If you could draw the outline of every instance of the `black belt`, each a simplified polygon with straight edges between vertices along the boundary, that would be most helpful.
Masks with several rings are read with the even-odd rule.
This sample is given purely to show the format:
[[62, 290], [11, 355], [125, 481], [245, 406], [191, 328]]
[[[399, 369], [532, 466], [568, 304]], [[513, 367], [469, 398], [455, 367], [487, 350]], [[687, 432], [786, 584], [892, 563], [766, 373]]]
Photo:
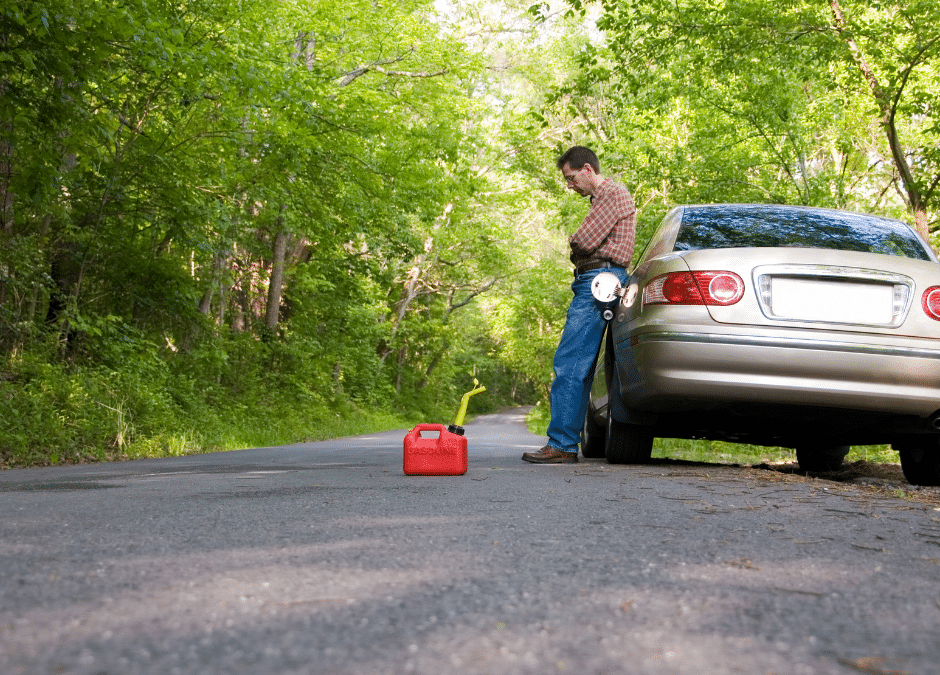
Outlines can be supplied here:
[[588, 271], [600, 268], [609, 268], [615, 265], [608, 261], [596, 261], [592, 262], [586, 263], [575, 268], [574, 275], [576, 277]]

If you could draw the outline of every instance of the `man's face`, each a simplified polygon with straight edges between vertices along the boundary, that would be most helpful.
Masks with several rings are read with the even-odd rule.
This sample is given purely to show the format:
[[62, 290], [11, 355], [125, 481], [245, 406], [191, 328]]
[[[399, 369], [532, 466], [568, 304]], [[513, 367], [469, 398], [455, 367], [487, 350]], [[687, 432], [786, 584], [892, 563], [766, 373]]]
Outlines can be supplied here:
[[586, 164], [578, 168], [572, 168], [567, 162], [562, 169], [563, 175], [567, 188], [582, 196], [589, 196], [592, 192], [592, 182], [593, 172], [590, 165]]

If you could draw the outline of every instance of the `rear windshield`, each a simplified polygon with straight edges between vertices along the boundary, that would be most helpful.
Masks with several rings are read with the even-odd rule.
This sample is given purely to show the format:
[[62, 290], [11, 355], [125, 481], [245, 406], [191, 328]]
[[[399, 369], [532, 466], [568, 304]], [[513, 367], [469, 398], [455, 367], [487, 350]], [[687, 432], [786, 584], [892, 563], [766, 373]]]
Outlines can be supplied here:
[[909, 226], [901, 222], [866, 215], [825, 210], [790, 208], [756, 205], [740, 206], [685, 207], [675, 246], [676, 251], [721, 248], [756, 247], [807, 247], [877, 253], [924, 260], [933, 260]]

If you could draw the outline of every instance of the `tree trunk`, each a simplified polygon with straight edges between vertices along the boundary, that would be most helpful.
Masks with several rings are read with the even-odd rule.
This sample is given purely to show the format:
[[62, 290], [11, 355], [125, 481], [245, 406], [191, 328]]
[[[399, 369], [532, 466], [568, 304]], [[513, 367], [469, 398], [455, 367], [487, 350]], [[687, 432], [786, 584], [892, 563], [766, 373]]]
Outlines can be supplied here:
[[429, 381], [432, 374], [435, 369], [439, 364], [449, 348], [450, 344], [449, 340], [445, 336], [441, 348], [435, 353], [426, 369], [422, 378], [418, 383], [416, 387], [419, 390], [424, 388]]
[[240, 278], [233, 288], [234, 300], [232, 310], [232, 317], [230, 326], [230, 330], [234, 333], [243, 333], [246, 329], [247, 323], [246, 319], [247, 307], [247, 292]]
[[276, 335], [279, 323], [279, 316], [283, 285], [285, 255], [287, 250], [288, 236], [284, 230], [279, 230], [275, 238], [274, 253], [268, 289], [265, 327], [266, 335], [270, 338]]
[[51, 328], [58, 328], [63, 356], [76, 335], [67, 317], [67, 309], [77, 304], [85, 267], [84, 255], [75, 242], [63, 242], [53, 254], [49, 271], [52, 282], [45, 324]]
[[[218, 252], [213, 257], [211, 272], [206, 288], [199, 304], [198, 310], [201, 314], [210, 315], [212, 308], [212, 302], [217, 288], [221, 288], [222, 284], [223, 271], [229, 259], [229, 255]], [[224, 293], [220, 299], [220, 304], [224, 304], [225, 298]], [[220, 309], [220, 316], [223, 315], [224, 309]]]
[[198, 308], [198, 312], [204, 315], [209, 315], [211, 308], [211, 303], [214, 293], [214, 284], [210, 282], [205, 291], [200, 301]]
[[[0, 120], [0, 232], [7, 235], [12, 233], [14, 196], [12, 189], [12, 181], [14, 161], [13, 118], [11, 117]], [[11, 84], [6, 80], [0, 80], [0, 98], [4, 98]], [[0, 49], [6, 50], [9, 42], [9, 36], [5, 33], [0, 36]]]
[[924, 197], [910, 168], [896, 128], [895, 107], [893, 103], [886, 95], [874, 71], [863, 55], [859, 46], [851, 36], [845, 32], [845, 19], [839, 0], [830, 0], [830, 5], [834, 20], [834, 29], [844, 38], [851, 54], [868, 84], [873, 97], [881, 114], [881, 123], [885, 131], [893, 162], [906, 193], [910, 209], [914, 217], [916, 230], [925, 240], [929, 241], [928, 224], [929, 220]]

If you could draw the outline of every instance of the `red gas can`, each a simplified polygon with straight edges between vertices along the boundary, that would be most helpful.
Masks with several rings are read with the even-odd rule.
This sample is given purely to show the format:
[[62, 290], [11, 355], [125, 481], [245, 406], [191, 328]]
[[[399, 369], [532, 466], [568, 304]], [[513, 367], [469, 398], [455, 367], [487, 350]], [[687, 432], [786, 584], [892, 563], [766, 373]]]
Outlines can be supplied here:
[[[442, 424], [419, 424], [404, 437], [403, 468], [405, 475], [464, 475], [468, 468], [467, 437], [448, 431]], [[438, 432], [438, 437], [422, 437], [422, 432]]]

